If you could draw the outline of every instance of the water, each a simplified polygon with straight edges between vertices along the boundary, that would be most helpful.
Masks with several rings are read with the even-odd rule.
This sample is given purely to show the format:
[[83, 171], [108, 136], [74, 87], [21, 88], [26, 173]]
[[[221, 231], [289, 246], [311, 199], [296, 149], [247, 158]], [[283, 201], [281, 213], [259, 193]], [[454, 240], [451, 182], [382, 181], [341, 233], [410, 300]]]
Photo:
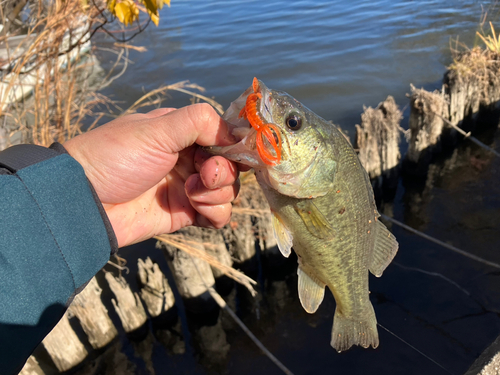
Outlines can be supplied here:
[[[147, 53], [132, 52], [130, 57], [135, 63], [121, 79], [109, 91], [117, 99], [130, 103], [142, 95], [143, 91], [157, 88], [160, 84], [188, 80], [205, 87], [207, 96], [214, 97], [225, 107], [247, 87], [255, 75], [269, 87], [286, 91], [323, 117], [351, 131], [359, 118], [363, 105], [374, 106], [392, 94], [401, 105], [405, 105], [410, 83], [420, 86], [436, 85], [442, 77], [445, 65], [451, 62], [449, 46], [451, 39], [460, 36], [460, 41], [472, 45], [481, 15], [481, 1], [459, 1], [447, 2], [445, 7], [442, 1], [388, 1], [179, 1], [162, 10], [160, 27], [151, 27], [135, 38], [134, 44], [148, 47]], [[177, 106], [187, 104], [183, 97], [168, 104]]]
[[[321, 116], [339, 125], [352, 135], [364, 105], [374, 107], [391, 94], [402, 109], [408, 104], [409, 83], [428, 89], [440, 88], [444, 67], [452, 62], [450, 47], [456, 38], [472, 47], [484, 5], [486, 10], [491, 3], [470, 0], [454, 1], [269, 1], [172, 1], [172, 8], [164, 8], [159, 28], [152, 26], [135, 38], [134, 44], [147, 47], [147, 53], [132, 52], [130, 58], [135, 64], [105, 92], [126, 107], [147, 91], [168, 84], [187, 79], [206, 88], [205, 96], [213, 97], [226, 108], [250, 84], [255, 75], [271, 88], [287, 91]], [[462, 374], [500, 332], [499, 273], [491, 268], [469, 260], [395, 227], [393, 231], [401, 244], [395, 261], [380, 279], [370, 278], [371, 297], [379, 322], [455, 374]], [[239, 309], [245, 321], [266, 346], [296, 374], [442, 374], [446, 372], [384, 330], [380, 330], [380, 347], [376, 350], [355, 348], [339, 355], [329, 345], [335, 303], [329, 291], [317, 314], [309, 315], [303, 311], [297, 298], [294, 260], [276, 269], [263, 271], [258, 303], [242, 302]], [[437, 163], [427, 181], [406, 181], [400, 184], [393, 204], [386, 204], [385, 209], [394, 213], [395, 218], [440, 239], [495, 262], [500, 262], [500, 218], [499, 163], [493, 156], [465, 142], [453, 156]], [[280, 374], [279, 370], [262, 354], [238, 328], [232, 327], [225, 330], [230, 349], [227, 356], [214, 367], [207, 366], [191, 337], [185, 355], [166, 355], [164, 349], [155, 343], [153, 359], [156, 374], [206, 374], [210, 373], [245, 374]], [[177, 107], [189, 104], [186, 95], [174, 93], [166, 105]], [[498, 150], [498, 135], [486, 134], [484, 141]], [[160, 252], [147, 248], [150, 254], [162, 263]], [[101, 53], [101, 60], [107, 68], [110, 56]], [[137, 359], [138, 373], [145, 373], [145, 367]], [[137, 254], [137, 248], [124, 250], [124, 255]], [[103, 36], [99, 42], [105, 46], [110, 40]], [[407, 118], [401, 125], [407, 127]]]

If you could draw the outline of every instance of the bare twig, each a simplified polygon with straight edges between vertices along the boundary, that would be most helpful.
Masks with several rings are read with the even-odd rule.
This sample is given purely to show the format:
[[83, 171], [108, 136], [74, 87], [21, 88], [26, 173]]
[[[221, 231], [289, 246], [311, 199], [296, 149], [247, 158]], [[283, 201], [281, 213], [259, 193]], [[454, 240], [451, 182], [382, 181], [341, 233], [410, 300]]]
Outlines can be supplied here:
[[[105, 78], [99, 88], [101, 90], [107, 87], [114, 81], [120, 77], [124, 74], [128, 66], [129, 60], [128, 61], [128, 56], [129, 52], [128, 49], [122, 48], [118, 54], [117, 58], [113, 66], [110, 70]], [[113, 76], [112, 75], [114, 71], [119, 64], [122, 59], [123, 61], [123, 66], [120, 72], [119, 72]], [[125, 54], [125, 57], [122, 56]]]
[[157, 95], [165, 95], [169, 91], [175, 91], [182, 92], [205, 101], [210, 104], [221, 114], [223, 113], [223, 107], [218, 103], [214, 100], [205, 96], [192, 91], [186, 89], [195, 89], [202, 92], [206, 90], [204, 88], [196, 84], [191, 83], [188, 81], [181, 81], [176, 83], [158, 88], [149, 92], [140, 98], [127, 109], [124, 113], [124, 115], [136, 112], [140, 108], [144, 106], [149, 106], [153, 104], [147, 101]]
[[147, 50], [147, 48], [142, 46], [134, 46], [129, 44], [121, 43], [116, 42], [115, 44], [114, 42], [114, 46], [120, 48], [132, 49], [139, 52], [146, 52]]

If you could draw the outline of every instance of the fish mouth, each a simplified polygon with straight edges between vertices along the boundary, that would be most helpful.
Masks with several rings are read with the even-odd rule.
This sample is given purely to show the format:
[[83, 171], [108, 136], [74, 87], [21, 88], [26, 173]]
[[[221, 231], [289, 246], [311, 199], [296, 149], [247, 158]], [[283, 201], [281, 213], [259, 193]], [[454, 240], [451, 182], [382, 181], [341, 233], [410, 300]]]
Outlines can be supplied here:
[[[205, 147], [205, 150], [211, 154], [224, 156], [227, 159], [253, 167], [270, 167], [262, 159], [257, 149], [257, 130], [253, 128], [248, 120], [241, 115], [247, 103], [247, 99], [250, 94], [254, 93], [254, 87], [251, 86], [234, 101], [233, 101], [222, 117], [228, 125], [230, 134], [236, 139], [236, 143], [228, 146], [215, 146]], [[270, 102], [270, 91], [261, 80], [257, 80], [259, 92], [261, 93], [262, 97], [260, 101], [260, 106], [257, 110], [259, 115], [267, 122], [271, 122], [272, 116]], [[271, 146], [269, 152], [274, 152]]]
[[258, 80], [259, 85], [259, 89], [262, 96], [259, 110], [262, 117], [267, 123], [272, 123], [273, 119], [271, 109], [271, 103], [272, 97], [271, 92], [267, 87], [262, 81]]

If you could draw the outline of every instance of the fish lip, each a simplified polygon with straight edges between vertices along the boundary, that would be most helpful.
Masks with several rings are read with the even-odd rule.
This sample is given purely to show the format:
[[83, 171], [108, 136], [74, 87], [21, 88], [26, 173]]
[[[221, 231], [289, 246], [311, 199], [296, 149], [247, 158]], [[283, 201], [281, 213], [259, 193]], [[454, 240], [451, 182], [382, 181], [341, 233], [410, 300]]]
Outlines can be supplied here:
[[221, 118], [228, 124], [230, 134], [233, 136], [236, 142], [234, 144], [226, 146], [212, 146], [204, 147], [204, 150], [213, 155], [220, 155], [232, 161], [253, 167], [264, 166], [262, 162], [255, 146], [256, 131], [246, 119], [239, 117], [240, 112], [245, 106], [247, 97], [254, 91], [251, 86], [235, 100], [231, 104]]
[[[247, 89], [234, 101], [231, 104], [222, 117], [229, 126], [229, 131], [236, 141], [233, 145], [221, 147], [215, 146], [205, 147], [206, 152], [216, 155], [221, 155], [228, 159], [254, 168], [259, 167], [267, 168], [270, 166], [263, 162], [256, 148], [256, 136], [257, 132], [250, 124], [247, 120], [239, 117], [241, 110], [245, 107], [248, 96], [254, 92], [252, 86]], [[268, 123], [272, 123], [271, 103], [272, 97], [271, 92], [263, 82], [258, 79], [259, 87], [259, 92], [262, 96], [258, 110], [263, 119]]]
[[256, 130], [251, 130], [245, 137], [235, 144], [227, 146], [212, 146], [204, 147], [204, 150], [213, 155], [220, 155], [229, 160], [249, 166], [253, 168], [266, 166], [264, 165], [255, 147]]

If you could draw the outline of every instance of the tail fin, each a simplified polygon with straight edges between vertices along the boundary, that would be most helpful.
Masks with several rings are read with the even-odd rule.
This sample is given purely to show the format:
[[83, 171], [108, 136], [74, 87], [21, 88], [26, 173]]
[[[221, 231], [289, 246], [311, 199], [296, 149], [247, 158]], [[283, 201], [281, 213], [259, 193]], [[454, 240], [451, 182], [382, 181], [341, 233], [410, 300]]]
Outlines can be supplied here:
[[354, 345], [359, 345], [365, 348], [372, 346], [373, 348], [377, 348], [379, 344], [378, 332], [376, 327], [377, 323], [374, 311], [371, 302], [369, 308], [362, 316], [354, 317], [346, 317], [340, 313], [337, 308], [335, 313], [332, 331], [331, 346], [339, 352], [347, 350]]

